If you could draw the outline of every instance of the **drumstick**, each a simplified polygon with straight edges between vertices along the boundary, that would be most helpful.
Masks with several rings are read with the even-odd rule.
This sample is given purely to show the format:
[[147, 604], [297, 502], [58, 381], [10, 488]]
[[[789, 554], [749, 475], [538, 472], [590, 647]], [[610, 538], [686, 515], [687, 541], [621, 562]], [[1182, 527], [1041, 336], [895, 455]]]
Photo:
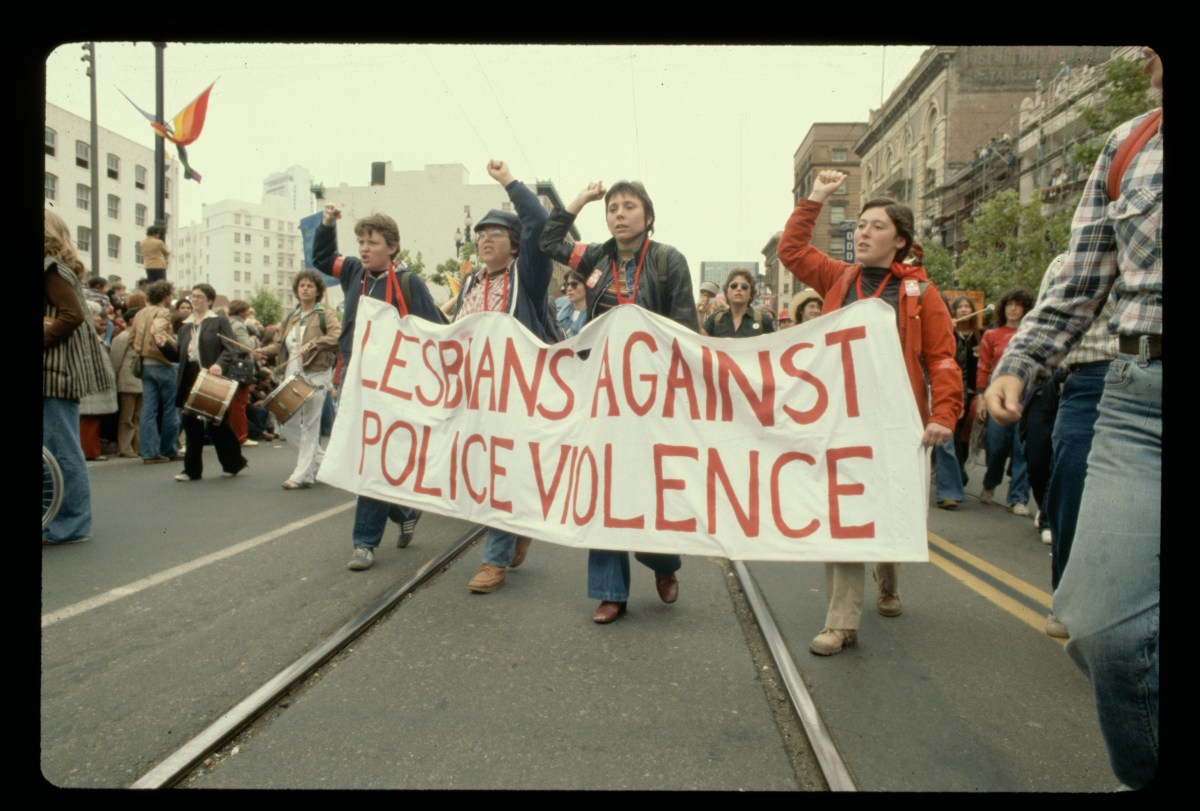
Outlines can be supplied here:
[[256, 350], [254, 348], [241, 343], [224, 335], [220, 335], [218, 332], [219, 337], [223, 340], [245, 350], [250, 352], [254, 352]]
[[994, 309], [994, 304], [990, 304], [982, 309], [957, 318], [953, 319], [954, 323], [974, 317], [987, 312], [992, 312]]

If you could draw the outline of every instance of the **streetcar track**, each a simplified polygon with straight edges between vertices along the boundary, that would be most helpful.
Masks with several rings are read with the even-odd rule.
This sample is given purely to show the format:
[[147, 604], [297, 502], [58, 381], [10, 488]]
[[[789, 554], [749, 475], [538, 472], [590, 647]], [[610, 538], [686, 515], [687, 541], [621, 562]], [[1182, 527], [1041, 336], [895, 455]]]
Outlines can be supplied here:
[[176, 750], [136, 781], [129, 787], [148, 789], [173, 787], [207, 757], [240, 732], [291, 690], [391, 611], [409, 594], [445, 565], [451, 562], [486, 531], [485, 527], [475, 526], [438, 555], [419, 568], [410, 578], [387, 592], [336, 631], [265, 682], [261, 686]]

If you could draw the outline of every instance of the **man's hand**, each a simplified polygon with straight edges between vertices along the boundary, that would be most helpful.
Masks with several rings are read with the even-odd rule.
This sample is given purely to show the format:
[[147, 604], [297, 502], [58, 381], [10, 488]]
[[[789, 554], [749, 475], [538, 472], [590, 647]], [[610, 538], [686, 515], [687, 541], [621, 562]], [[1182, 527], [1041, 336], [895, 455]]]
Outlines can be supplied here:
[[490, 160], [487, 166], [487, 171], [491, 177], [505, 187], [515, 179], [504, 161]]
[[222, 370], [219, 364], [214, 364], [208, 370], [210, 374], [217, 376], [221, 376]]
[[567, 208], [567, 210], [574, 214], [578, 214], [586, 204], [603, 198], [606, 190], [601, 180], [593, 183], [589, 183], [577, 196]]
[[984, 404], [994, 420], [1001, 425], [1008, 425], [1020, 418], [1022, 411], [1020, 402], [1023, 391], [1023, 386], [1018, 376], [1005, 374], [993, 378], [984, 395]]
[[324, 206], [322, 220], [322, 224], [328, 226], [334, 225], [335, 221], [341, 218], [342, 214], [342, 208], [338, 205], [333, 203], [329, 203]]
[[822, 203], [842, 185], [848, 177], [845, 173], [835, 170], [821, 170], [813, 184], [813, 189], [808, 199], [815, 202]]
[[946, 427], [937, 423], [931, 422], [926, 427], [921, 442], [922, 446], [930, 448], [944, 444], [953, 434], [952, 429]]

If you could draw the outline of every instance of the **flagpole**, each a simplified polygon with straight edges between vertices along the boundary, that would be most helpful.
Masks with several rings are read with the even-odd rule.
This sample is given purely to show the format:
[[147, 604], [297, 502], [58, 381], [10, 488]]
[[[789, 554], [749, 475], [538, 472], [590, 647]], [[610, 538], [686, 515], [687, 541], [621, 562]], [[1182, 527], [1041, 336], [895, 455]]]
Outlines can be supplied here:
[[[155, 137], [155, 172], [156, 176], [155, 193], [155, 224], [164, 230], [159, 238], [166, 240], [165, 200], [164, 187], [166, 178], [165, 173], [165, 139], [161, 137]], [[165, 124], [164, 111], [164, 51], [166, 46], [165, 42], [155, 42], [156, 100], [155, 112], [157, 121], [161, 125]]]

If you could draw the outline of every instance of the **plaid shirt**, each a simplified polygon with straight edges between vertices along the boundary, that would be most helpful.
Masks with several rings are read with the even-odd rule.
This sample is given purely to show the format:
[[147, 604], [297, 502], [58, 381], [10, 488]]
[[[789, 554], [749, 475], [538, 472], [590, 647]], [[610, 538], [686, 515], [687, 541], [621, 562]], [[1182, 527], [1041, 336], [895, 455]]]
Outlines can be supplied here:
[[1122, 179], [1120, 197], [1110, 204], [1107, 194], [1107, 176], [1115, 151], [1145, 117], [1141, 116], [1118, 127], [1108, 139], [1088, 181], [1074, 218], [1067, 260], [1033, 310], [1023, 320], [995, 374], [1016, 374], [1026, 386], [1034, 379], [1039, 364], [1055, 365], [1096, 317], [1111, 292], [1115, 300], [1115, 312], [1108, 324], [1109, 331], [1124, 335], [1162, 334], [1162, 228], [1163, 144], [1162, 125], [1130, 163]]

